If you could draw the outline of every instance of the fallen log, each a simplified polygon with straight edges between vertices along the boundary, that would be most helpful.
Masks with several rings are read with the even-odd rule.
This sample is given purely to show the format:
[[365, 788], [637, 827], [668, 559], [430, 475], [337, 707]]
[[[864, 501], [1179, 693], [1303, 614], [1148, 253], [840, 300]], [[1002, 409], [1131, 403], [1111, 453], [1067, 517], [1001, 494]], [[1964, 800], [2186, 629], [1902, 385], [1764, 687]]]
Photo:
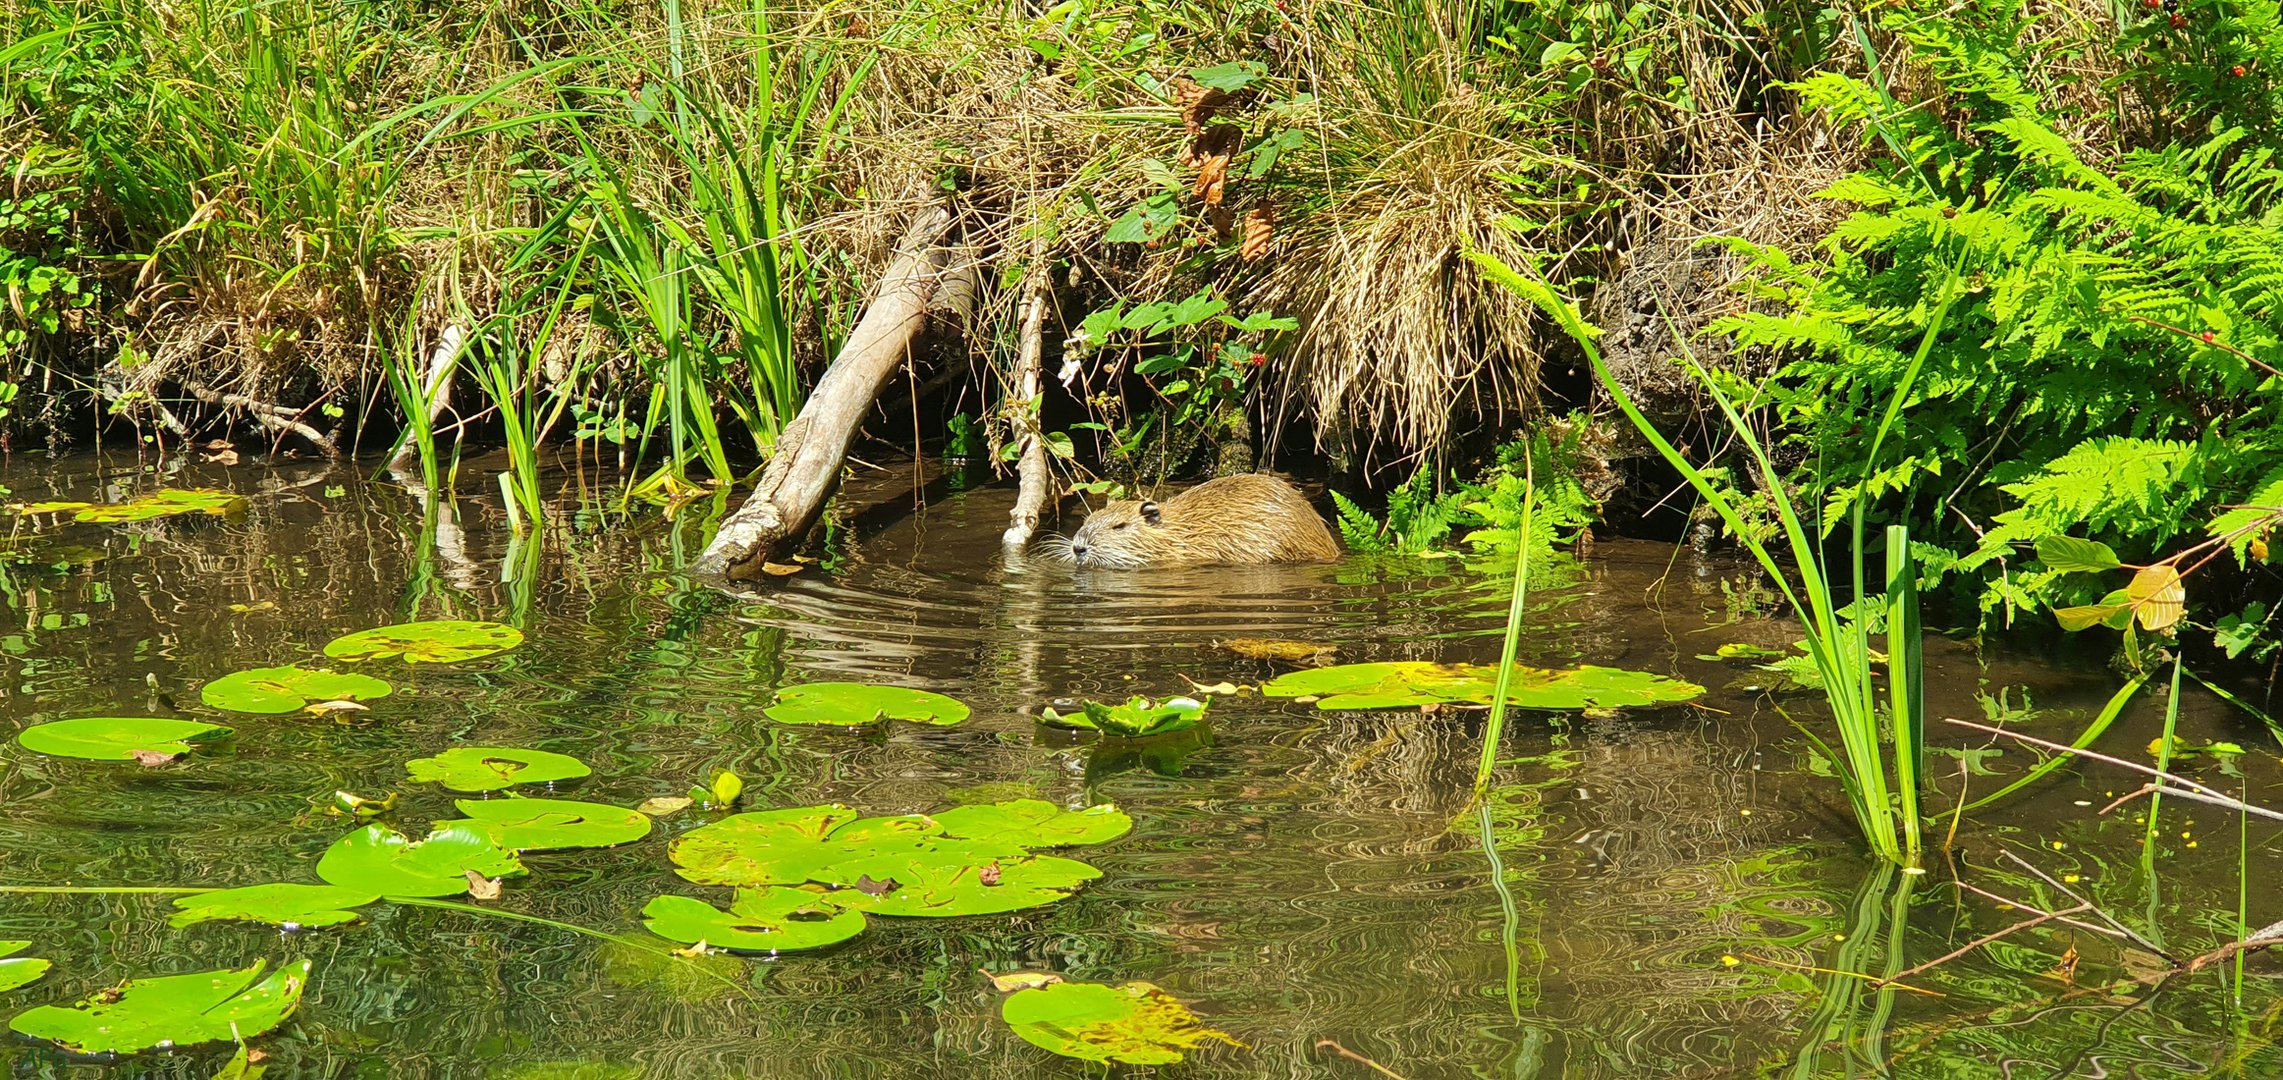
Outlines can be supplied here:
[[1006, 548], [1022, 548], [1033, 537], [1049, 498], [1049, 489], [1053, 482], [1040, 425], [1039, 404], [1042, 388], [1043, 326], [1050, 296], [1045, 271], [1034, 269], [1028, 279], [1020, 315], [1020, 338], [1013, 378], [1013, 393], [1007, 407], [1020, 450], [1018, 471], [1020, 479], [1019, 495], [1001, 540]]
[[723, 521], [712, 541], [687, 569], [693, 579], [718, 581], [748, 580], [760, 576], [760, 566], [782, 545], [799, 540], [814, 523], [838, 481], [849, 445], [869, 410], [896, 371], [925, 322], [939, 281], [958, 272], [942, 243], [954, 224], [952, 212], [939, 202], [920, 212], [904, 235], [872, 301], [796, 416], [786, 425], [756, 487], [740, 509]]

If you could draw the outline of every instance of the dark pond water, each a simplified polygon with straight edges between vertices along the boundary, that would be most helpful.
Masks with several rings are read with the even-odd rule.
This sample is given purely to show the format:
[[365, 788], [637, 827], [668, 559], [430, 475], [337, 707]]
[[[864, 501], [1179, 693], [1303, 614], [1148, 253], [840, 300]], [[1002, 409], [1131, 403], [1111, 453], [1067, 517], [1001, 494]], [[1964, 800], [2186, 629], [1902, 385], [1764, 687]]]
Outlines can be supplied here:
[[[920, 812], [1017, 795], [1124, 807], [1136, 830], [1083, 856], [1106, 874], [1067, 903], [1014, 914], [945, 920], [879, 920], [860, 938], [823, 953], [685, 963], [547, 925], [382, 903], [361, 924], [289, 935], [241, 923], [169, 929], [170, 894], [0, 891], [0, 933], [57, 962], [49, 978], [0, 996], [0, 1016], [85, 995], [127, 977], [309, 957], [317, 973], [297, 1017], [261, 1040], [271, 1077], [877, 1077], [1085, 1075], [1009, 1033], [978, 967], [1164, 986], [1251, 1049], [1209, 1048], [1162, 1072], [1179, 1078], [1382, 1076], [1316, 1045], [1330, 1039], [1404, 1077], [2128, 1076], [2283, 1075], [2271, 1038], [2282, 1001], [2262, 959], [2149, 983], [2149, 951], [2094, 930], [2049, 922], [1906, 981], [1933, 993], [1873, 992], [1815, 967], [1897, 968], [1930, 960], [2026, 917], [1955, 887], [1950, 865], [1914, 879], [1875, 869], [1789, 718], [1820, 724], [1812, 700], [1727, 687], [1739, 669], [1697, 658], [1726, 641], [1782, 646], [1796, 638], [1745, 573], [1657, 545], [1610, 543], [1532, 611], [1524, 660], [1643, 668], [1711, 686], [1700, 706], [1600, 716], [1521, 714], [1486, 814], [1468, 806], [1482, 717], [1468, 713], [1328, 713], [1245, 695], [1215, 705], [1209, 745], [1182, 755], [1116, 755], [1042, 730], [1032, 717], [1057, 699], [1185, 692], [1185, 680], [1258, 682], [1277, 670], [1214, 647], [1228, 637], [1295, 638], [1337, 646], [1339, 659], [1494, 660], [1501, 588], [1445, 563], [1090, 575], [1000, 559], [1008, 491], [942, 492], [917, 512], [908, 474], [872, 474], [855, 489], [827, 565], [733, 599], [676, 576], [704, 538], [706, 506], [624, 522], [569, 492], [541, 538], [513, 544], [487, 470], [466, 468], [456, 524], [434, 525], [403, 489], [350, 470], [18, 458], [0, 474], [17, 499], [114, 497], [163, 485], [228, 487], [252, 500], [244, 522], [69, 527], [10, 539], [0, 583], [0, 885], [186, 887], [312, 880], [315, 857], [349, 826], [324, 812], [334, 790], [404, 793], [394, 819], [410, 830], [453, 813], [445, 792], [402, 784], [404, 761], [461, 743], [536, 747], [578, 756], [596, 771], [559, 794], [629, 806], [725, 768], [747, 777], [750, 809], [840, 801], [870, 813]], [[1957, 879], [2054, 908], [2071, 902], [1999, 857], [2013, 851], [2175, 956], [2192, 956], [2283, 916], [2274, 828], [2170, 800], [2149, 843], [2144, 803], [2098, 812], [2139, 780], [2094, 765], [2064, 771], [1959, 827]], [[199, 684], [245, 667], [310, 661], [341, 632], [419, 618], [501, 619], [529, 635], [520, 650], [466, 665], [386, 672], [402, 689], [353, 721], [216, 715], [198, 705]], [[1929, 639], [1931, 713], [1976, 718], [2033, 703], [2021, 728], [2066, 742], [2119, 684], [2090, 638], [2066, 665]], [[643, 939], [638, 910], [661, 891], [724, 899], [667, 872], [665, 842], [707, 819], [685, 811], [640, 844], [542, 856], [490, 906]], [[235, 724], [233, 748], [154, 769], [41, 757], [13, 743], [23, 725], [100, 715], [188, 716]], [[965, 725], [859, 734], [777, 726], [760, 713], [777, 684], [863, 679], [943, 691], [975, 706]], [[2186, 741], [2236, 740], [2249, 754], [2189, 759], [2185, 771], [2257, 802], [2283, 802], [2271, 741], [2214, 697], [2191, 690], [2177, 720]], [[211, 1048], [105, 1065], [9, 1039], [0, 1056], [8, 1076], [211, 1076], [228, 1055]], [[2165, 694], [2142, 695], [2101, 746], [2139, 761], [2164, 722]], [[1937, 756], [1937, 806], [1957, 801], [1959, 757]], [[2034, 760], [2013, 746], [1966, 762], [2004, 775]], [[1949, 728], [1940, 743], [1981, 748], [1985, 738]]]

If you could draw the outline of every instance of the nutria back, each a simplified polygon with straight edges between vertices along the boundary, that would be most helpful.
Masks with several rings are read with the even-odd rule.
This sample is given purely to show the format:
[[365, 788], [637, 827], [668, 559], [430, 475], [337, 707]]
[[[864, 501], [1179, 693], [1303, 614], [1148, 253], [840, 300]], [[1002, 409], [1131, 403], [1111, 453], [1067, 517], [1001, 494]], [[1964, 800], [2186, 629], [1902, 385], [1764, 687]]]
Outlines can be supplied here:
[[1208, 481], [1160, 503], [1146, 499], [1111, 502], [1090, 515], [1068, 542], [1067, 554], [1080, 565], [1119, 568], [1319, 561], [1338, 559], [1340, 551], [1324, 520], [1297, 489], [1279, 478], [1261, 474], [1241, 474]]

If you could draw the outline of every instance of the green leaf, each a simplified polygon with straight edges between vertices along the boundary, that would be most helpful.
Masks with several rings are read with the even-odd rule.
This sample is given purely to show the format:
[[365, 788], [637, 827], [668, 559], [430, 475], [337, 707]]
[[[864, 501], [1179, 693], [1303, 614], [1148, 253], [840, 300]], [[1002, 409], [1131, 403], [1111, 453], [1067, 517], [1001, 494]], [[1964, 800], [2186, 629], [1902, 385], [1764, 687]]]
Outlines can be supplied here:
[[1297, 330], [1298, 320], [1290, 317], [1278, 317], [1268, 310], [1258, 310], [1240, 320], [1223, 315], [1220, 320], [1228, 326], [1242, 332], [1286, 331]]
[[397, 656], [409, 663], [453, 663], [484, 657], [517, 647], [524, 639], [520, 631], [510, 626], [493, 622], [458, 620], [437, 620], [393, 625], [351, 633], [332, 640], [323, 651], [328, 658], [353, 662]]
[[138, 750], [172, 755], [189, 752], [191, 744], [223, 738], [233, 733], [230, 727], [199, 722], [156, 718], [93, 717], [51, 722], [30, 726], [19, 732], [17, 740], [24, 748], [43, 754], [92, 760], [132, 760]]
[[539, 798], [478, 799], [464, 799], [454, 802], [465, 818], [435, 822], [436, 829], [465, 829], [487, 837], [496, 846], [514, 851], [534, 851], [608, 847], [644, 839], [653, 829], [652, 819], [636, 811], [598, 803]]
[[764, 714], [783, 724], [857, 726], [892, 719], [946, 726], [959, 723], [970, 716], [969, 707], [952, 698], [931, 692], [853, 682], [827, 682], [796, 685], [779, 689], [776, 703], [764, 710]]
[[685, 943], [705, 942], [709, 946], [743, 952], [779, 952], [819, 948], [850, 939], [866, 929], [865, 915], [844, 908], [812, 890], [772, 886], [758, 889], [739, 888], [727, 912], [693, 898], [665, 895], [654, 898], [643, 910], [645, 926], [658, 936]]
[[1265, 65], [1254, 61], [1235, 61], [1209, 67], [1192, 68], [1188, 73], [1191, 80], [1202, 86], [1227, 92], [1237, 91], [1266, 76], [1267, 72]]
[[1026, 849], [1101, 844], [1128, 834], [1134, 825], [1131, 818], [1112, 804], [1105, 803], [1070, 811], [1040, 799], [1017, 799], [999, 802], [963, 806], [931, 815], [946, 836], [978, 841], [1011, 843]]
[[241, 1041], [230, 1060], [210, 1080], [260, 1080], [266, 1073], [267, 1066], [254, 1064], [249, 1056], [249, 1046]]
[[855, 810], [838, 804], [736, 814], [686, 833], [671, 844], [668, 854], [682, 877], [698, 884], [749, 886], [772, 884], [799, 884], [809, 879], [805, 863], [794, 867], [833, 830], [859, 817]]
[[1208, 290], [1201, 290], [1179, 302], [1168, 314], [1165, 321], [1165, 329], [1190, 327], [1219, 315], [1228, 309], [1228, 304], [1214, 295]]
[[2115, 552], [2106, 544], [2063, 535], [2050, 535], [2039, 538], [2036, 543], [2037, 556], [2050, 569], [2057, 572], [2099, 572], [2118, 568], [2122, 564]]
[[[1318, 708], [1329, 710], [1382, 709], [1437, 703], [1490, 704], [1498, 672], [1490, 665], [1451, 665], [1405, 661], [1341, 665], [1287, 673], [1261, 686], [1264, 697], [1316, 696]], [[1657, 705], [1689, 701], [1702, 694], [1703, 688], [1692, 683], [1647, 673], [1591, 665], [1565, 670], [1535, 668], [1517, 664], [1509, 682], [1508, 704], [1524, 708], [1558, 710]]]
[[1020, 1038], [1058, 1055], [1096, 1062], [1144, 1065], [1172, 1064], [1210, 1040], [1244, 1049], [1244, 1044], [1217, 1030], [1205, 1026], [1184, 1004], [1147, 982], [1136, 982], [1114, 987], [1101, 984], [1064, 982], [1017, 991], [1002, 1002], [1002, 1017]]
[[[1085, 862], [1050, 856], [1020, 856], [990, 857], [963, 848], [910, 854], [891, 854], [851, 860], [832, 867], [841, 884], [853, 886], [867, 878], [875, 882], [892, 882], [896, 887], [877, 897], [853, 887], [836, 890], [829, 896], [836, 902], [869, 914], [912, 917], [946, 917], [1002, 913], [1066, 900], [1082, 883], [1101, 877], [1101, 871]], [[996, 884], [986, 884], [995, 870]]]
[[547, 751], [494, 747], [456, 747], [436, 755], [407, 762], [408, 779], [414, 782], [439, 782], [454, 791], [475, 792], [499, 790], [523, 783], [548, 783], [587, 776], [592, 770], [575, 758]]
[[42, 977], [52, 966], [50, 960], [33, 957], [9, 957], [33, 944], [26, 940], [0, 940], [0, 993], [22, 987]]
[[312, 703], [341, 700], [368, 701], [388, 696], [393, 688], [385, 681], [365, 675], [285, 666], [242, 670], [203, 685], [200, 692], [201, 700], [210, 707], [243, 713], [276, 714], [295, 712]]
[[320, 878], [339, 887], [387, 896], [440, 897], [461, 894], [469, 889], [468, 871], [487, 877], [519, 876], [527, 872], [514, 853], [501, 847], [480, 831], [458, 827], [439, 829], [417, 843], [386, 825], [375, 823], [347, 835], [323, 852], [315, 871]]
[[377, 901], [380, 894], [330, 885], [275, 883], [236, 888], [182, 897], [173, 902], [178, 911], [168, 920], [177, 929], [209, 921], [230, 920], [263, 923], [280, 926], [321, 927], [351, 922], [361, 917], [354, 909]]
[[80, 1054], [132, 1053], [162, 1046], [181, 1047], [202, 1043], [251, 1038], [275, 1028], [294, 1012], [307, 981], [312, 962], [285, 965], [265, 979], [266, 960], [245, 968], [136, 979], [103, 991], [70, 1007], [42, 1006], [15, 1016], [8, 1025], [16, 1032]]
[[113, 524], [130, 523], [194, 513], [222, 517], [233, 517], [243, 514], [247, 506], [246, 498], [228, 492], [206, 489], [168, 489], [125, 502], [90, 506], [75, 513], [75, 520], [80, 522]]
[[2121, 603], [2106, 603], [2055, 609], [2054, 614], [2062, 629], [2072, 632], [2082, 631], [2103, 623], [2122, 613], [2130, 614], [2130, 605]]
[[1192, 728], [1201, 721], [1208, 705], [1203, 701], [1185, 697], [1176, 697], [1153, 703], [1145, 697], [1136, 696], [1121, 704], [1105, 705], [1089, 700], [1082, 702], [1080, 713], [1064, 714], [1051, 707], [1042, 710], [1041, 721], [1052, 726], [1099, 731], [1115, 737], [1142, 738]]

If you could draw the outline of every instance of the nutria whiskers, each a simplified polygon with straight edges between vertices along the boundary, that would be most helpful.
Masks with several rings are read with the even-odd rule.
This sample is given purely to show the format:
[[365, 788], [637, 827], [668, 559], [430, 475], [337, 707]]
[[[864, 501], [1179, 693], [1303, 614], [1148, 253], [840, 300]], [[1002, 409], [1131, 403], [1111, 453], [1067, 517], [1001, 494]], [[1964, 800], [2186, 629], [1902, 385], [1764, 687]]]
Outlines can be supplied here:
[[1047, 550], [1084, 566], [1118, 568], [1337, 560], [1340, 551], [1323, 519], [1294, 487], [1279, 478], [1260, 474], [1242, 474], [1208, 481], [1161, 503], [1149, 500], [1121, 500], [1094, 511], [1067, 542], [1049, 542]]

